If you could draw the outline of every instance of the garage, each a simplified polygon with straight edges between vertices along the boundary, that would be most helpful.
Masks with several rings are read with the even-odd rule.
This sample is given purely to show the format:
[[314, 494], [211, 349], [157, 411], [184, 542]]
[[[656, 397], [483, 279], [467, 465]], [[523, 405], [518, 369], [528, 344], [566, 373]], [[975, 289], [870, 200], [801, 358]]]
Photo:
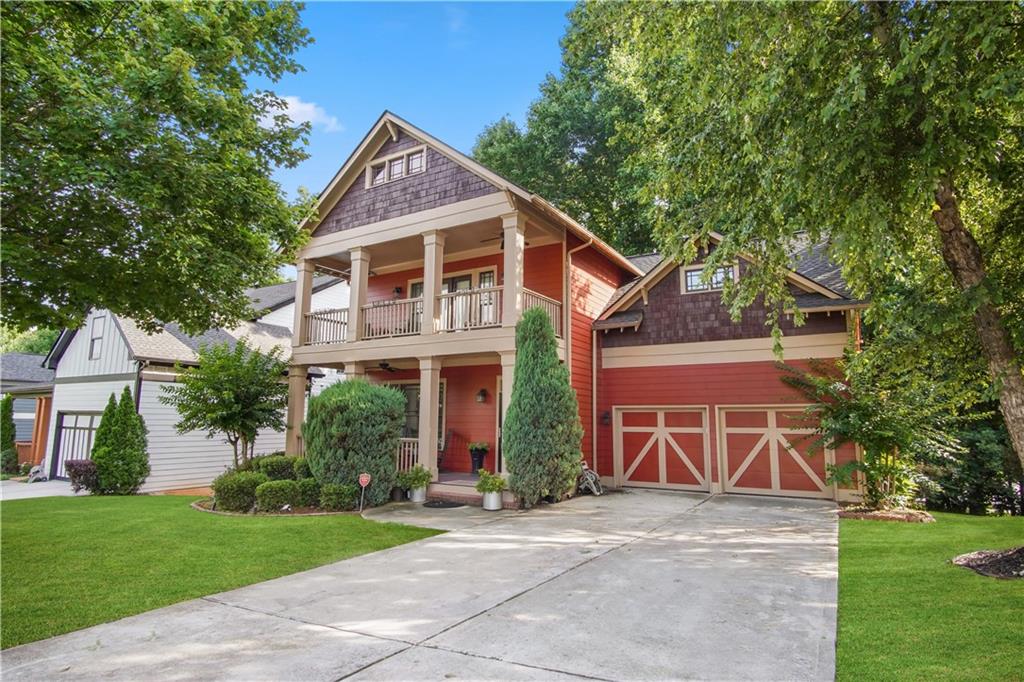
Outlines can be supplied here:
[[710, 443], [706, 408], [672, 407], [616, 407], [615, 412], [615, 478], [617, 485], [700, 491], [710, 491]]
[[833, 495], [832, 487], [826, 483], [826, 466], [834, 462], [834, 454], [829, 449], [811, 452], [814, 441], [813, 429], [807, 425], [802, 406], [770, 407], [720, 407], [718, 413], [719, 446], [723, 472], [723, 490], [727, 492], [831, 499]]
[[60, 412], [57, 416], [57, 421], [55, 435], [55, 450], [53, 454], [50, 475], [51, 479], [67, 479], [66, 462], [71, 460], [90, 459], [95, 432], [101, 420], [101, 413], [95, 412]]

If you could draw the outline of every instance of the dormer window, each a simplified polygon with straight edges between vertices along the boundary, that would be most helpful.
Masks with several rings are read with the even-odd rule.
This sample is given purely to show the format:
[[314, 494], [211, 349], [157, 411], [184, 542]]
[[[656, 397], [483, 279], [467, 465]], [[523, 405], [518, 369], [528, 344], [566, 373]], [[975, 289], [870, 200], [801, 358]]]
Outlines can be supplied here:
[[720, 290], [724, 288], [725, 281], [736, 279], [736, 268], [732, 266], [726, 266], [715, 268], [711, 275], [710, 281], [706, 282], [702, 279], [704, 266], [696, 266], [681, 270], [683, 293], [699, 293]]
[[90, 325], [89, 360], [96, 360], [101, 358], [104, 329], [106, 316], [97, 316], [92, 319]]
[[425, 148], [421, 147], [413, 150], [399, 153], [375, 160], [367, 166], [366, 183], [368, 187], [378, 186], [394, 180], [424, 172], [426, 159]]

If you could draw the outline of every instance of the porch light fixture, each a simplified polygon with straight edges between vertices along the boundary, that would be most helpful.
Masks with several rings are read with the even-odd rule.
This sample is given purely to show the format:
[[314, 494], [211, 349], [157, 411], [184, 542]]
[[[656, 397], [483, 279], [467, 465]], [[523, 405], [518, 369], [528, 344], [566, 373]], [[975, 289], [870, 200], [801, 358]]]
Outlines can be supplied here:
[[393, 288], [393, 293], [395, 297], [400, 297], [403, 291], [401, 286], [397, 286]]
[[487, 392], [485, 388], [481, 388], [476, 395], [476, 402], [481, 403], [485, 403], [487, 398]]
[[611, 425], [611, 413], [607, 411], [604, 411], [601, 416], [601, 425]]

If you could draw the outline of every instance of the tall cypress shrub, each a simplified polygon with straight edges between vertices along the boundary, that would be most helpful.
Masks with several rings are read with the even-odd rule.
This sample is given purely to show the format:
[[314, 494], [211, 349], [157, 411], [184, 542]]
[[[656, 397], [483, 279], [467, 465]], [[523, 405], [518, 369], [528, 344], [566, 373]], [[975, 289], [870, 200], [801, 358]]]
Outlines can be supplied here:
[[18, 469], [18, 459], [17, 455], [15, 426], [13, 418], [13, 409], [14, 397], [10, 394], [6, 394], [0, 402], [0, 468], [7, 473], [15, 473]]
[[370, 384], [364, 380], [350, 379], [330, 386], [310, 401], [308, 415], [302, 430], [307, 463], [313, 475], [321, 485], [332, 484], [357, 485], [359, 473], [371, 473], [372, 481], [366, 492], [366, 501], [371, 505], [382, 504], [388, 500], [397, 478], [396, 457], [404, 419], [405, 398], [398, 390], [389, 387]]
[[94, 447], [92, 458], [96, 466], [96, 471], [100, 493], [121, 495], [134, 494], [145, 480], [150, 471], [147, 448], [147, 431], [142, 416], [137, 413], [130, 389], [126, 386], [112, 416], [110, 431], [103, 436], [103, 440], [98, 447]]
[[568, 368], [558, 360], [555, 334], [547, 313], [538, 307], [524, 312], [516, 330], [516, 362], [510, 403], [503, 426], [502, 449], [509, 473], [509, 487], [523, 506], [530, 507], [547, 494], [559, 498], [570, 490], [578, 474], [583, 431], [579, 418], [578, 402], [570, 383]]
[[117, 409], [118, 407], [116, 395], [112, 392], [109, 397], [107, 404], [102, 414], [100, 423], [94, 435], [91, 453], [91, 457], [94, 457], [96, 452], [101, 448], [109, 446], [118, 440], [116, 433], [119, 426], [117, 422]]

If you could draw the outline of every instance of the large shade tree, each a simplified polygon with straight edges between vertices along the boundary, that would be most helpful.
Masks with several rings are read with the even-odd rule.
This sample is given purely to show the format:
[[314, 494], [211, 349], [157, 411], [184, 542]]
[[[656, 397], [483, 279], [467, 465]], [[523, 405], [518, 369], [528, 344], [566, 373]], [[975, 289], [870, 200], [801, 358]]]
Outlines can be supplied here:
[[270, 176], [275, 166], [291, 167], [306, 157], [299, 145], [308, 132], [308, 124], [294, 125], [283, 113], [286, 104], [272, 92], [248, 87], [250, 78], [274, 81], [301, 68], [291, 55], [310, 40], [299, 19], [300, 4], [269, 2], [10, 2], [0, 6], [3, 39], [2, 62], [2, 250], [3, 320], [18, 327], [77, 327], [90, 307], [102, 307], [132, 318], [148, 329], [174, 319], [190, 332], [228, 324], [243, 315], [249, 303], [243, 290], [271, 278], [299, 242], [298, 216], [310, 203], [290, 204]]
[[869, 296], [877, 287], [903, 284], [925, 299], [915, 314], [933, 313], [932, 327], [966, 325], [984, 360], [1018, 456], [1024, 459], [1024, 386], [1019, 355], [1024, 345], [1022, 262], [1024, 245], [1024, 7], [1019, 3], [870, 3], [828, 2], [763, 4], [587, 3], [573, 14], [579, 44], [606, 45], [612, 77], [643, 102], [644, 120], [625, 134], [637, 140], [637, 160], [653, 173], [645, 189], [660, 242], [675, 255], [692, 259], [714, 230], [725, 237], [707, 263], [710, 268], [748, 253], [756, 265], [725, 295], [735, 311], [763, 295], [769, 305], [787, 302], [791, 295], [782, 276], [794, 248], [802, 241], [826, 239], [858, 293]]

